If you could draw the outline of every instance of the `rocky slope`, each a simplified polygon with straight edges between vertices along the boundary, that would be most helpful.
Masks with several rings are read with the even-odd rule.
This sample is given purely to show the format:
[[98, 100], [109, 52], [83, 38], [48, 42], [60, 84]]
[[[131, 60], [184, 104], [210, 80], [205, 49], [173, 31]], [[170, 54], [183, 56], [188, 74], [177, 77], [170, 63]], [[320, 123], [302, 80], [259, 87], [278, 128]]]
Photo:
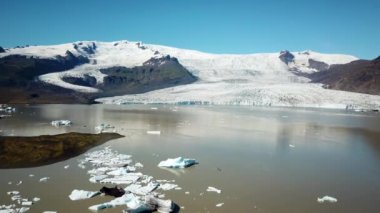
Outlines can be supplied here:
[[380, 95], [380, 57], [373, 60], [359, 60], [351, 62], [346, 64], [338, 65], [331, 66], [330, 68], [320, 72], [311, 74], [309, 77], [311, 78], [313, 82], [321, 83], [325, 84], [328, 88], [338, 90], [342, 90], [369, 94]]

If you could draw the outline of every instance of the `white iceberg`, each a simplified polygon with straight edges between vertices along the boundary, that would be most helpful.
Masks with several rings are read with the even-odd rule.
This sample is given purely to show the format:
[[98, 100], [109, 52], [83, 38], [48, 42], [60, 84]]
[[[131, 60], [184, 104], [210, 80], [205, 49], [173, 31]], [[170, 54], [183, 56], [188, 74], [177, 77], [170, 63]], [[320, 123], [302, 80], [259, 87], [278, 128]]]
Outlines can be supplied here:
[[63, 126], [69, 126], [73, 123], [69, 120], [55, 120], [51, 122], [51, 125], [56, 127]]
[[158, 167], [177, 168], [185, 168], [199, 163], [194, 159], [190, 159], [181, 157], [177, 157], [179, 158], [168, 159], [164, 161], [161, 161], [158, 165]]
[[101, 194], [99, 191], [90, 191], [80, 190], [74, 189], [69, 196], [70, 199], [73, 200], [81, 200], [91, 198]]
[[318, 197], [317, 200], [318, 203], [322, 203], [327, 202], [334, 203], [338, 201], [336, 198], [329, 196], [325, 195], [327, 196], [325, 196], [321, 198]]

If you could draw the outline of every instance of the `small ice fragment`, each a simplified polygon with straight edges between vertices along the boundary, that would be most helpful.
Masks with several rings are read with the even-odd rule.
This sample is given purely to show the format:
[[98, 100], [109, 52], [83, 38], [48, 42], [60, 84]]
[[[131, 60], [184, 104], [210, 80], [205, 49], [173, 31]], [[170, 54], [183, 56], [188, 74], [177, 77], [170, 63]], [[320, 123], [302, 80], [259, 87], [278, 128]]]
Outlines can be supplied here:
[[221, 193], [221, 190], [218, 189], [214, 187], [210, 186], [209, 186], [206, 191], [211, 192], [215, 192], [219, 194]]
[[165, 191], [171, 190], [176, 188], [177, 187], [179, 186], [176, 184], [164, 183], [166, 184], [162, 184], [158, 187], [161, 189]]
[[98, 133], [107, 132], [115, 132], [115, 127], [109, 124], [105, 124], [103, 123], [100, 125], [95, 127], [95, 129]]
[[22, 181], [20, 181], [16, 184], [17, 186], [22, 184]]
[[185, 194], [187, 194], [187, 195], [191, 193], [188, 191], [186, 191]]
[[33, 204], [32, 201], [24, 201], [20, 204], [23, 206], [31, 206]]
[[161, 133], [161, 131], [147, 131], [147, 134], [156, 135], [160, 135]]
[[63, 126], [69, 126], [73, 123], [69, 120], [55, 120], [51, 122], [51, 125], [56, 127]]
[[49, 179], [51, 178], [48, 177], [44, 177], [40, 179], [39, 182], [45, 182]]
[[67, 169], [71, 166], [67, 165], [63, 167], [65, 168], [63, 169]]
[[21, 213], [23, 213], [28, 211], [31, 209], [27, 207], [22, 207], [16, 212]]
[[29, 177], [34, 177], [34, 174], [29, 174]]
[[325, 195], [327, 196], [325, 196], [321, 198], [318, 197], [317, 200], [318, 203], [322, 203], [327, 202], [334, 203], [338, 201], [336, 198], [329, 196]]
[[289, 144], [289, 147], [294, 148], [295, 148], [295, 145]]
[[216, 207], [221, 207], [225, 204], [223, 203], [218, 203], [220, 204], [216, 204]]
[[173, 189], [177, 190], [182, 190], [182, 188], [180, 187], [177, 187]]
[[73, 200], [79, 200], [91, 198], [101, 194], [99, 191], [90, 191], [80, 190], [74, 189], [69, 196], [70, 199]]
[[158, 167], [177, 168], [185, 168], [199, 163], [194, 159], [190, 159], [181, 157], [177, 157], [179, 158], [168, 159], [164, 161], [161, 161], [158, 165]]
[[11, 185], [12, 183], [13, 182], [8, 182], [8, 185]]
[[158, 110], [158, 108], [156, 107], [151, 107], [151, 110]]
[[11, 191], [6, 193], [9, 195], [18, 195], [19, 193], [19, 191]]
[[142, 168], [143, 166], [143, 164], [139, 162], [138, 161], [135, 165], [135, 167], [139, 167]]
[[55, 211], [45, 211], [42, 213], [58, 213]]
[[107, 175], [96, 175], [98, 176], [94, 176], [89, 179], [90, 182], [95, 183], [96, 183], [108, 177]]
[[37, 202], [41, 200], [39, 199], [41, 198], [35, 197], [33, 198], [33, 202]]

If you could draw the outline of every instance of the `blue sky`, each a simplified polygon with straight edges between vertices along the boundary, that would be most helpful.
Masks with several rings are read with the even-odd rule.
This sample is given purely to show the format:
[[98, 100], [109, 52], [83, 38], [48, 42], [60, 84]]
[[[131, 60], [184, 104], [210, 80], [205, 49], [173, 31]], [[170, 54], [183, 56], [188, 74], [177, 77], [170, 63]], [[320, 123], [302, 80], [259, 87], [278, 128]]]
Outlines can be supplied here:
[[98, 40], [102, 41], [127, 40], [166, 45], [216, 53], [242, 53], [275, 52], [285, 49], [293, 51], [304, 50], [311, 50], [328, 53], [343, 53], [350, 54], [367, 59], [372, 59], [380, 55], [380, 0], [319, 0], [315, 1], [299, 0], [189, 0], [113, 0], [61, 0], [0, 0], [0, 46], [9, 47], [28, 44], [32, 45], [64, 43], [81, 40]]

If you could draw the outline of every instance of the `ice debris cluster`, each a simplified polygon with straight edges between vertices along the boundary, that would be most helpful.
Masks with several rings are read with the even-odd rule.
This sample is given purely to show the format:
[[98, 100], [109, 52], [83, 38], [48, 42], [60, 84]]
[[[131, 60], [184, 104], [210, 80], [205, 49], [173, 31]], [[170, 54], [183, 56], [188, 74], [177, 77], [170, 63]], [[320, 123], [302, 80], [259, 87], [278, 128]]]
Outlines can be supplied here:
[[[140, 163], [133, 163], [132, 155], [120, 154], [108, 147], [107, 148], [86, 154], [84, 159], [80, 160], [78, 167], [85, 169], [89, 167], [88, 173], [90, 176], [89, 181], [94, 183], [107, 184], [113, 184], [125, 187], [119, 189], [121, 194], [111, 201], [98, 204], [89, 207], [90, 210], [94, 211], [121, 206], [125, 206], [126, 208], [125, 212], [149, 212], [158, 211], [162, 213], [168, 212], [177, 212], [179, 208], [172, 200], [162, 200], [165, 196], [162, 191], [174, 189], [178, 190], [182, 189], [173, 181], [161, 180], [156, 180], [151, 176], [136, 171], [144, 166]], [[68, 197], [72, 200], [79, 200], [91, 198], [100, 194], [99, 192], [74, 189]], [[115, 190], [119, 188], [117, 187], [113, 189]]]
[[39, 201], [40, 201], [40, 198], [36, 197], [32, 198], [34, 199], [29, 199], [21, 196], [20, 192], [18, 191], [10, 191], [6, 194], [9, 195], [12, 201], [16, 203], [14, 203], [9, 205], [0, 205], [0, 213], [22, 213], [26, 212], [30, 210], [30, 206]]

